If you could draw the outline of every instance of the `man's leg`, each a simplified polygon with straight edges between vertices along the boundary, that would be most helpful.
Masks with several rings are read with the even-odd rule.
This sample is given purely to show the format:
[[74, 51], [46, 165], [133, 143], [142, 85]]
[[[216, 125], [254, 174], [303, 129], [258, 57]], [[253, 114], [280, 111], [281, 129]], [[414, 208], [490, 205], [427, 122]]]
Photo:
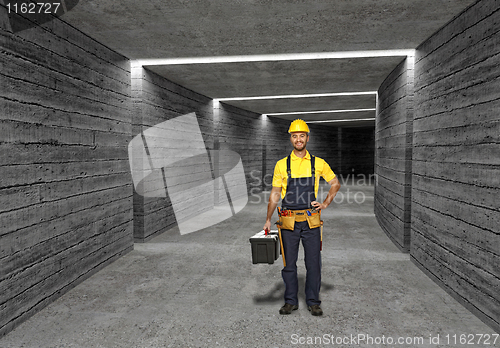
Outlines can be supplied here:
[[306, 272], [306, 281], [305, 288], [306, 302], [308, 306], [320, 305], [319, 295], [321, 284], [321, 256], [320, 245], [321, 241], [320, 228], [310, 229], [306, 221], [306, 224], [301, 232], [302, 242], [304, 248]]
[[293, 305], [298, 305], [298, 299], [297, 295], [298, 291], [297, 265], [296, 265], [300, 240], [300, 228], [298, 231], [296, 222], [294, 231], [288, 230], [281, 230], [286, 266], [282, 270], [282, 276], [285, 286], [284, 299], [286, 303]]

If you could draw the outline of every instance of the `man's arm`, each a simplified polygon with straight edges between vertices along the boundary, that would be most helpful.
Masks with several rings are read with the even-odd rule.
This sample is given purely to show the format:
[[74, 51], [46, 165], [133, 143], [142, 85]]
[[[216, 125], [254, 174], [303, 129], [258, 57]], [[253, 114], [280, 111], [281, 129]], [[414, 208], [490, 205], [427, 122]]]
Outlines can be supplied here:
[[330, 204], [333, 200], [339, 190], [341, 186], [339, 181], [337, 177], [335, 177], [335, 178], [329, 181], [330, 187], [328, 194], [326, 198], [322, 204], [314, 200], [311, 204], [317, 209], [326, 209]]
[[281, 187], [275, 187], [273, 186], [269, 197], [269, 201], [267, 211], [267, 215], [265, 224], [263, 228], [265, 230], [270, 230], [271, 228], [271, 219], [274, 212], [275, 211], [281, 197]]

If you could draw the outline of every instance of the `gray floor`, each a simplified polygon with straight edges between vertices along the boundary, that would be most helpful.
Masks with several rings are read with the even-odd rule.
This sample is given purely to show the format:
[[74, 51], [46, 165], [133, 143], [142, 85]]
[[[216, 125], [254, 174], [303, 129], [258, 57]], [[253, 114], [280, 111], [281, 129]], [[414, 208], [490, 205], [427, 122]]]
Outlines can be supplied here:
[[[183, 236], [173, 229], [144, 244], [136, 244], [133, 251], [82, 283], [0, 340], [0, 347], [289, 347], [297, 346], [390, 347], [460, 347], [460, 334], [496, 334], [493, 330], [471, 314], [422, 273], [410, 260], [408, 255], [400, 253], [377, 225], [373, 212], [373, 185], [343, 185], [337, 200], [323, 214], [325, 225], [323, 252], [322, 306], [326, 315], [313, 318], [306, 309], [302, 287], [299, 310], [288, 316], [278, 315], [284, 290], [280, 276], [281, 258], [272, 265], [251, 263], [249, 237], [261, 229], [265, 217], [266, 203], [263, 195], [250, 197], [250, 202], [238, 215], [215, 226]], [[299, 263], [299, 275], [303, 283], [305, 271], [302, 258]], [[397, 344], [399, 338], [416, 342], [411, 344]], [[473, 345], [486, 347], [500, 346], [499, 338], [495, 345]], [[336, 339], [341, 339], [345, 342], [339, 345]]]

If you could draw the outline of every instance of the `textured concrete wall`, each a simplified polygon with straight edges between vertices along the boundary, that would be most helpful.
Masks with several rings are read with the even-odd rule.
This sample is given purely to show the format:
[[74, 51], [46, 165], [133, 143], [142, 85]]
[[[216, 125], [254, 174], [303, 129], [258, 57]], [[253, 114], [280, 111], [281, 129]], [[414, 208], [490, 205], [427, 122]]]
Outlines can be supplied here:
[[498, 112], [500, 108], [499, 90], [500, 40], [500, 1], [485, 1], [478, 2], [439, 31], [417, 49], [415, 69], [415, 107], [412, 194], [412, 232], [411, 255], [413, 260], [445, 289], [493, 327], [500, 331], [500, 199], [500, 120]]
[[[207, 149], [213, 149], [213, 135], [214, 131], [213, 114], [213, 107], [211, 99], [198, 94], [171, 82], [139, 66], [132, 66], [132, 95], [134, 103], [133, 112], [133, 132], [134, 136], [149, 128], [179, 116], [195, 112]], [[134, 192], [133, 202], [134, 208], [134, 239], [138, 242], [142, 242], [178, 224], [169, 198], [144, 197]], [[173, 147], [165, 156], [175, 156], [175, 152], [184, 151], [186, 149]], [[196, 134], [186, 136], [196, 136]]]
[[215, 130], [215, 148], [222, 150], [231, 150], [238, 153], [241, 157], [245, 171], [245, 175], [248, 193], [257, 192], [254, 188], [261, 187], [262, 173], [262, 166], [264, 153], [263, 132], [263, 117], [264, 116], [222, 103], [220, 105], [219, 112], [214, 124]]
[[380, 225], [385, 232], [402, 251], [408, 252], [410, 247], [411, 197], [412, 138], [413, 126], [414, 60], [410, 57], [399, 64], [381, 85], [378, 91], [378, 99], [375, 134], [376, 158], [375, 172], [377, 176], [377, 184], [375, 190], [375, 198], [374, 211]]
[[[314, 155], [324, 159], [331, 167], [336, 174], [339, 174], [340, 161], [340, 148], [338, 140], [339, 135], [339, 131], [338, 127], [324, 126], [320, 124], [309, 124], [310, 132], [310, 139], [308, 145], [308, 150]], [[292, 150], [291, 144], [288, 151]], [[288, 130], [288, 124], [286, 130]]]
[[341, 144], [341, 158], [342, 168], [340, 174], [347, 176], [364, 176], [368, 179], [369, 176], [374, 173], [375, 142], [374, 127], [353, 127], [351, 128], [340, 128]]
[[380, 87], [377, 110], [375, 171], [377, 178], [375, 197], [375, 212], [380, 225], [402, 250], [409, 250], [413, 261], [445, 289], [492, 327], [499, 329], [500, 305], [499, 293], [500, 275], [498, 269], [500, 244], [498, 224], [500, 217], [498, 201], [499, 186], [499, 120], [497, 110], [500, 105], [497, 92], [499, 75], [495, 67], [499, 64], [498, 34], [500, 27], [499, 2], [479, 1], [420, 46], [416, 53], [414, 71], [410, 60], [405, 61], [392, 72]]
[[263, 165], [262, 163], [263, 171], [263, 189], [270, 190], [272, 186], [272, 179], [275, 166], [277, 161], [288, 155], [293, 149], [290, 143], [288, 130], [290, 122], [285, 120], [273, 117], [265, 117], [263, 121], [264, 132], [262, 141], [263, 145]]
[[0, 6], [0, 87], [0, 126], [1, 130], [0, 155], [0, 336], [133, 247], [132, 228], [132, 190], [127, 155], [127, 144], [131, 137], [130, 108], [130, 68], [127, 60], [57, 19], [13, 34], [4, 7]]

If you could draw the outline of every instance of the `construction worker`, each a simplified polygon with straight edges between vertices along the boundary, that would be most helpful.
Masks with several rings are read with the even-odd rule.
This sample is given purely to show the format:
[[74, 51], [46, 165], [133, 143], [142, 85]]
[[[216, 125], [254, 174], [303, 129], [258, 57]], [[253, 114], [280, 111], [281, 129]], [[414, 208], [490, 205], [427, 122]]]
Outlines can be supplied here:
[[[282, 242], [284, 266], [282, 270], [282, 277], [285, 284], [284, 305], [279, 309], [279, 314], [289, 314], [294, 310], [298, 309], [298, 282], [296, 262], [298, 257], [299, 242], [302, 240], [305, 256], [305, 265], [307, 270], [305, 287], [306, 303], [312, 315], [318, 316], [323, 314], [320, 304], [319, 296], [321, 281], [321, 236], [320, 227], [311, 228], [305, 216], [316, 215], [318, 211], [326, 209], [334, 198], [340, 188], [340, 183], [328, 164], [322, 159], [311, 155], [306, 149], [309, 138], [309, 128], [304, 120], [298, 119], [292, 122], [289, 128], [290, 138], [293, 150], [289, 156], [278, 161], [275, 167], [271, 192], [268, 205], [266, 221], [263, 230], [271, 230], [271, 219], [281, 197], [282, 203], [280, 221], [287, 220], [284, 224], [282, 223], [280, 232]], [[329, 183], [330, 187], [327, 197], [322, 203], [316, 201], [320, 175]]]

